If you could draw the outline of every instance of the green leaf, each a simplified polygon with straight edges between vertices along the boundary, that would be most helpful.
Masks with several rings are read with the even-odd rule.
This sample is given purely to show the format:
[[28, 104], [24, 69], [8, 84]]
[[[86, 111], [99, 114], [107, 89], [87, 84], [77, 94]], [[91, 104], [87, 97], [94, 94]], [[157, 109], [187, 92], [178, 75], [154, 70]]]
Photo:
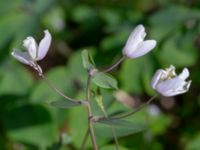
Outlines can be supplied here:
[[131, 59], [127, 60], [122, 64], [122, 68], [120, 72], [121, 86], [125, 91], [130, 92], [134, 92], [134, 94], [142, 94], [144, 87], [146, 91], [144, 91], [149, 93], [147, 94], [151, 94], [155, 91], [151, 90], [150, 83], [153, 73], [154, 64], [153, 59], [152, 59], [150, 54], [147, 55], [138, 59], [132, 60]]
[[[115, 130], [116, 135], [117, 137], [121, 137], [137, 133], [143, 131], [145, 128], [145, 126], [141, 126], [141, 124], [133, 124], [131, 128], [127, 127], [117, 126], [119, 127], [113, 126], [112, 126]], [[111, 125], [100, 123], [96, 123], [94, 127], [95, 127], [95, 131], [97, 135], [97, 136], [99, 139], [102, 138], [106, 139], [107, 138], [113, 138], [112, 136]], [[114, 126], [114, 121], [113, 124]]]
[[83, 50], [81, 54], [82, 54], [81, 57], [82, 55], [82, 60], [84, 68], [89, 70], [90, 69], [94, 68], [94, 64], [93, 66], [94, 62], [94, 61], [91, 56], [90, 56], [88, 51], [87, 50]]
[[193, 45], [194, 41], [193, 42], [194, 37], [195, 39], [196, 33], [189, 32], [184, 35], [183, 35], [179, 32], [175, 32], [171, 38], [167, 39], [163, 45], [163, 46], [162, 50], [157, 54], [159, 54], [158, 57], [161, 63], [167, 66], [171, 64], [175, 65], [176, 67], [180, 67], [191, 66], [195, 64], [197, 60], [197, 52]]
[[[82, 142], [83, 139], [88, 128], [87, 122], [88, 124], [87, 114], [85, 108], [81, 107], [78, 109], [68, 109], [68, 118], [66, 119], [68, 123], [68, 125], [67, 125], [70, 131], [70, 135], [72, 135], [72, 143], [75, 147], [76, 149], [80, 149]], [[98, 145], [105, 145], [111, 139], [106, 138], [98, 137], [98, 135], [96, 136], [98, 143]], [[92, 149], [92, 142], [91, 144], [90, 140], [87, 140], [85, 147], [85, 149]], [[94, 132], [98, 131], [98, 129]], [[96, 126], [97, 124], [93, 125]], [[105, 129], [105, 124], [104, 127]]]
[[[68, 109], [68, 118], [67, 118], [69, 130], [70, 130], [70, 134], [72, 135], [72, 143], [75, 147], [77, 149], [81, 147], [82, 141], [86, 132], [88, 127], [87, 124], [87, 116], [85, 110], [85, 108], [81, 107], [78, 109]], [[88, 149], [91, 147], [91, 144], [88, 139], [85, 146], [87, 150]]]
[[[62, 92], [65, 94], [66, 94], [71, 97], [73, 97], [75, 92], [75, 88], [73, 86], [73, 81], [68, 70], [67, 71], [65, 67], [55, 67], [47, 72], [46, 76], [50, 82]], [[51, 102], [54, 100], [62, 100], [63, 98], [58, 94], [56, 92], [49, 88], [47, 84], [46, 84], [42, 79], [35, 87], [32, 92], [30, 98], [32, 103], [36, 103]]]
[[49, 104], [55, 107], [62, 108], [69, 108], [79, 106], [82, 104], [74, 102], [67, 100], [57, 100], [59, 101], [54, 101]]
[[109, 75], [104, 73], [103, 73], [99, 72], [101, 73], [96, 73], [94, 77], [93, 76], [92, 80], [97, 86], [107, 89], [118, 89], [117, 83], [116, 79], [115, 79]]
[[137, 125], [125, 120], [117, 119], [103, 119], [97, 122], [100, 123], [108, 125], [114, 127], [119, 127], [132, 129], [141, 130], [141, 127]]
[[[7, 58], [7, 62], [6, 62], [2, 65], [1, 66], [0, 74], [1, 78], [0, 91], [0, 95], [5, 94], [10, 94], [10, 93], [19, 95], [28, 94], [26, 93], [30, 90], [33, 83], [33, 80], [30, 73], [23, 67], [19, 64], [15, 64], [10, 61], [12, 60], [14, 63], [14, 61], [17, 63], [13, 58], [12, 59], [8, 59]], [[10, 86], [13, 85], [15, 86]]]
[[[150, 17], [150, 24], [152, 27], [151, 31], [152, 37], [154, 37], [159, 40], [163, 39], [164, 37], [169, 35], [170, 36], [175, 33], [173, 32], [180, 29], [180, 25], [183, 25], [183, 23], [185, 20], [194, 19], [198, 19], [200, 16], [200, 12], [194, 9], [188, 9], [187, 7], [175, 5], [171, 5], [173, 6], [167, 7], [164, 9], [162, 9]], [[177, 15], [174, 15], [175, 14]]]
[[97, 104], [103, 113], [106, 114], [106, 113], [103, 102], [103, 97], [100, 95], [96, 95], [95, 99], [97, 103]]

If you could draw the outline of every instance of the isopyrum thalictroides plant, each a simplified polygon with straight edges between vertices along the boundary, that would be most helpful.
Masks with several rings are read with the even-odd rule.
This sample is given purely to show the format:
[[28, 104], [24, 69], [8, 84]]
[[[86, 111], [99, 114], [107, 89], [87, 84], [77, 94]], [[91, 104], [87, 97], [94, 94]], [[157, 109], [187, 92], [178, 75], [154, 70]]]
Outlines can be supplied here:
[[134, 110], [130, 112], [119, 114], [115, 116], [110, 116], [107, 114], [103, 104], [103, 100], [102, 95], [96, 96], [96, 100], [100, 109], [101, 109], [104, 115], [102, 116], [94, 116], [91, 103], [91, 81], [95, 84], [100, 88], [110, 88], [116, 90], [118, 89], [117, 85], [117, 81], [107, 73], [111, 71], [115, 68], [127, 58], [132, 58], [132, 59], [140, 57], [146, 54], [152, 50], [157, 45], [156, 40], [144, 40], [146, 34], [145, 29], [143, 25], [138, 25], [132, 32], [129, 37], [122, 51], [122, 56], [115, 64], [104, 70], [100, 70], [96, 68], [94, 62], [92, 58], [89, 54], [87, 50], [82, 50], [82, 56], [83, 66], [87, 71], [88, 75], [85, 94], [86, 93], [85, 99], [74, 99], [64, 94], [59, 90], [47, 79], [43, 73], [42, 68], [36, 63], [45, 57], [49, 49], [51, 42], [52, 37], [48, 30], [43, 31], [45, 35], [38, 45], [33, 37], [28, 37], [23, 41], [23, 45], [26, 51], [22, 52], [13, 48], [12, 56], [21, 62], [25, 64], [30, 66], [38, 72], [39, 76], [41, 76], [51, 89], [56, 92], [60, 95], [66, 99], [63, 101], [57, 101], [50, 103], [54, 106], [57, 106], [65, 108], [81, 105], [87, 109], [88, 125], [88, 131], [82, 143], [81, 149], [85, 149], [85, 145], [87, 138], [89, 134], [94, 150], [98, 150], [98, 146], [95, 134], [94, 127], [95, 123], [103, 123], [109, 125], [112, 131], [112, 135], [115, 142], [116, 148], [117, 150], [119, 149], [119, 145], [115, 129], [113, 125], [119, 124], [127, 126], [127, 123], [123, 119], [137, 112], [146, 106], [160, 94], [167, 97], [173, 96], [184, 93], [188, 91], [192, 81], [185, 81], [189, 76], [189, 72], [187, 68], [184, 68], [182, 72], [178, 76], [175, 72], [175, 67], [172, 65], [168, 68], [164, 70], [160, 69], [156, 72], [152, 79], [151, 84], [152, 88], [156, 90], [158, 94], [152, 97], [145, 103], [141, 105]]

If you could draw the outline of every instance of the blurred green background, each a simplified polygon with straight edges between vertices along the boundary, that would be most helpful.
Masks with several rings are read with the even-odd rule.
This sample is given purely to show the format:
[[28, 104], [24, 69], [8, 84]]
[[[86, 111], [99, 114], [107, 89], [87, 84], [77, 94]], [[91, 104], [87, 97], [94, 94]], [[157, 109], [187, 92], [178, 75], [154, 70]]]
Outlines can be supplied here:
[[[62, 97], [53, 92], [37, 75], [31, 68], [20, 63], [11, 57], [10, 53], [14, 47], [22, 50], [22, 40], [31, 35], [39, 42], [43, 37], [43, 30], [48, 29], [53, 36], [52, 44], [47, 56], [39, 63], [44, 70], [47, 77], [63, 92], [75, 98], [84, 98], [84, 94], [86, 79], [86, 71], [82, 68], [81, 50], [88, 49], [92, 55], [98, 68], [105, 68], [118, 60], [122, 53], [122, 49], [130, 33], [135, 26], [142, 23], [146, 28], [148, 34], [148, 38], [156, 39], [158, 43], [157, 47], [150, 53], [141, 58], [135, 59], [127, 59], [116, 69], [111, 74], [119, 80], [119, 87], [122, 91], [101, 90], [105, 106], [109, 114], [116, 112], [121, 112], [130, 110], [126, 105], [125, 100], [134, 105], [142, 103], [149, 99], [154, 93], [150, 86], [151, 77], [157, 68], [164, 68], [172, 64], [180, 71], [187, 66], [191, 72], [192, 85], [189, 92], [183, 95], [169, 98], [160, 97], [150, 105], [138, 113], [128, 118], [131, 121], [137, 126], [144, 127], [142, 131], [136, 133], [122, 129], [116, 131], [119, 136], [119, 141], [121, 149], [132, 150], [163, 150], [168, 149], [177, 150], [181, 149], [190, 150], [200, 150], [200, 71], [199, 67], [200, 29], [200, 0], [195, 0], [78, 0], [0, 0], [0, 150], [54, 150], [58, 149], [67, 150], [79, 150], [84, 135], [87, 129], [87, 125], [86, 112], [84, 108], [61, 109], [52, 107], [47, 103], [57, 100], [62, 100]], [[107, 126], [96, 125], [96, 133], [100, 150], [110, 150], [114, 149], [112, 137]], [[88, 139], [86, 149], [92, 149], [91, 144]], [[94, 103], [95, 112], [98, 116], [99, 112]]]

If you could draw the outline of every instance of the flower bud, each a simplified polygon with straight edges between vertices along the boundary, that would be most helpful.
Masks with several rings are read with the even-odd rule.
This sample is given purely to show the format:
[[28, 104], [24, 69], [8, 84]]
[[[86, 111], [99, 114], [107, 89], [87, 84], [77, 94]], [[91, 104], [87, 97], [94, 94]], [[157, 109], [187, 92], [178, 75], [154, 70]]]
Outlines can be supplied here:
[[145, 29], [143, 25], [138, 25], [132, 32], [129, 37], [124, 48], [123, 49], [123, 54], [128, 57], [131, 58], [135, 58], [140, 57], [146, 54], [152, 50], [156, 45], [156, 41], [154, 40], [145, 40], [144, 42], [144, 39], [146, 35]]

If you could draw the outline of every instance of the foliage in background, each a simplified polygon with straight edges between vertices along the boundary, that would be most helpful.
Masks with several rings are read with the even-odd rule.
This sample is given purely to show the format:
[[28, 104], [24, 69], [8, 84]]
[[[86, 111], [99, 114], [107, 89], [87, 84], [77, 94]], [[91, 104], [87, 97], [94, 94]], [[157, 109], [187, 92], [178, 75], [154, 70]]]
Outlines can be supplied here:
[[[107, 64], [112, 64], [120, 57], [122, 48], [130, 32], [136, 25], [141, 23], [148, 27], [148, 32], [150, 36], [157, 40], [159, 44], [155, 50], [150, 54], [139, 59], [131, 60], [126, 60], [113, 74], [119, 81], [119, 88], [124, 91], [113, 92], [113, 96], [110, 96], [111, 90], [103, 90], [99, 91], [103, 96], [103, 102], [107, 111], [110, 114], [128, 111], [133, 108], [127, 108], [125, 103], [121, 104], [126, 98], [134, 105], [144, 102], [154, 93], [149, 84], [154, 71], [158, 68], [166, 67], [173, 63], [177, 68], [187, 67], [191, 70], [192, 82], [192, 87], [189, 93], [172, 98], [166, 98], [162, 97], [151, 105], [126, 120], [134, 122], [135, 126], [142, 127], [143, 131], [132, 134], [135, 130], [125, 130], [119, 127], [116, 127], [122, 149], [153, 149], [183, 149], [192, 150], [199, 149], [200, 133], [199, 129], [200, 85], [199, 53], [200, 43], [199, 31], [200, 29], [200, 4], [198, 1], [186, 0], [123, 0], [99, 0], [95, 1], [91, 0], [85, 0], [81, 1], [73, 0], [14, 0], [0, 0], [0, 120], [0, 149], [4, 150], [19, 149], [25, 149], [29, 150], [34, 149], [55, 149], [61, 145], [63, 149], [79, 149], [86, 130], [85, 110], [80, 108], [62, 109], [51, 107], [49, 103], [56, 100], [62, 100], [62, 97], [51, 91], [43, 81], [39, 79], [35, 73], [31, 71], [29, 67], [23, 66], [11, 58], [10, 53], [13, 47], [21, 48], [22, 40], [26, 37], [30, 35], [41, 39], [43, 29], [49, 29], [53, 36], [53, 42], [49, 54], [43, 61], [39, 62], [46, 71], [47, 77], [62, 91], [75, 98], [80, 98], [84, 96], [83, 90], [86, 84], [86, 73], [82, 65], [81, 54], [81, 50], [87, 48], [94, 58], [95, 63], [98, 68], [105, 68]], [[109, 150], [114, 149], [112, 137], [109, 128], [105, 128], [105, 124], [100, 124], [96, 126], [96, 132], [101, 150]], [[97, 114], [102, 114], [101, 110], [95, 109]], [[87, 142], [87, 149], [91, 148], [91, 143]], [[94, 109], [98, 107], [94, 99]]]

